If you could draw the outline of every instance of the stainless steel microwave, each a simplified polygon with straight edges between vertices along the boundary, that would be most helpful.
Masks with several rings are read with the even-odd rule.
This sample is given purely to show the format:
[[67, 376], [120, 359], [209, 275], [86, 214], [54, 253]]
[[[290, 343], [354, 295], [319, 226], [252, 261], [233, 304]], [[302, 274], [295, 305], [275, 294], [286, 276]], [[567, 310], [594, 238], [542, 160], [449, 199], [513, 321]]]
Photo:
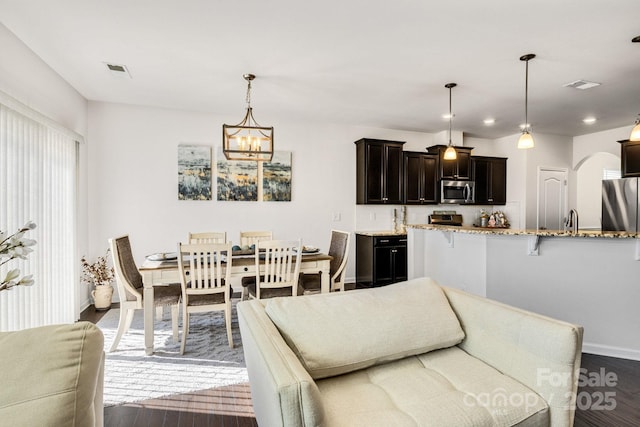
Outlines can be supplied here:
[[446, 204], [470, 204], [475, 203], [475, 181], [446, 180], [441, 180], [441, 203]]

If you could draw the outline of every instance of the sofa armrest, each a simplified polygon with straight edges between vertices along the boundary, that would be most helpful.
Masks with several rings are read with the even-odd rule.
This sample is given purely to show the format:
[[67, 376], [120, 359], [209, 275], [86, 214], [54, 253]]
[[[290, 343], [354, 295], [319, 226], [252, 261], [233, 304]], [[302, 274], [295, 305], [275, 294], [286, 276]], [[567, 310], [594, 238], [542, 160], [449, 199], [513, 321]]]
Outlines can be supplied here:
[[241, 301], [237, 305], [238, 318], [242, 339], [242, 343], [249, 377], [254, 411], [259, 425], [270, 426], [305, 427], [322, 425], [324, 418], [324, 412], [318, 387], [293, 352], [288, 346], [266, 313], [263, 305], [260, 300]]
[[524, 384], [544, 398], [550, 409], [550, 426], [572, 426], [575, 413], [575, 403], [581, 358], [583, 331], [582, 327], [550, 318], [451, 288], [443, 287], [453, 309], [456, 313], [465, 332], [466, 337], [459, 346], [468, 353]]

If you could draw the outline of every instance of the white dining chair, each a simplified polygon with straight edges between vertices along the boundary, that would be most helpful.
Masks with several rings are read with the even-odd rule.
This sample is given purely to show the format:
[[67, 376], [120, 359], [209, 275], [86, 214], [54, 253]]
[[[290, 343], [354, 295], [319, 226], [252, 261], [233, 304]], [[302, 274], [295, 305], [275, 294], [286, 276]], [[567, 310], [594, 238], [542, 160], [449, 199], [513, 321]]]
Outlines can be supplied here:
[[251, 246], [251, 245], [261, 241], [267, 241], [273, 239], [273, 233], [270, 231], [240, 231], [240, 246], [244, 247], [245, 246]]
[[[330, 265], [330, 291], [344, 291], [345, 271], [348, 255], [350, 237], [350, 233], [338, 230], [332, 230], [330, 244], [328, 253], [332, 258]], [[317, 293], [321, 291], [321, 277], [319, 273], [317, 274], [301, 274], [300, 279], [300, 288], [302, 293]]]
[[190, 244], [205, 243], [226, 243], [226, 232], [200, 232], [196, 233], [190, 232], [189, 234], [188, 241]]
[[187, 336], [189, 332], [190, 314], [214, 311], [224, 311], [229, 347], [234, 348], [231, 324], [232, 305], [231, 300], [232, 291], [230, 283], [230, 275], [232, 264], [231, 252], [232, 248], [231, 243], [213, 244], [179, 244], [178, 245], [178, 264], [181, 281], [183, 317], [183, 332], [181, 346], [181, 354], [184, 354]]
[[299, 255], [302, 247], [301, 240], [294, 241], [271, 240], [269, 241], [258, 241], [255, 256], [256, 275], [242, 278], [242, 300], [251, 298], [262, 299], [280, 296], [298, 296], [299, 273], [302, 256]]
[[[109, 239], [114, 269], [116, 285], [120, 301], [118, 330], [109, 351], [115, 351], [123, 334], [129, 330], [136, 310], [143, 309], [143, 282], [133, 257], [128, 235]], [[171, 306], [172, 325], [174, 341], [178, 341], [178, 326], [179, 304], [181, 293], [180, 285], [176, 283], [165, 286], [158, 286], [154, 288], [154, 307]]]

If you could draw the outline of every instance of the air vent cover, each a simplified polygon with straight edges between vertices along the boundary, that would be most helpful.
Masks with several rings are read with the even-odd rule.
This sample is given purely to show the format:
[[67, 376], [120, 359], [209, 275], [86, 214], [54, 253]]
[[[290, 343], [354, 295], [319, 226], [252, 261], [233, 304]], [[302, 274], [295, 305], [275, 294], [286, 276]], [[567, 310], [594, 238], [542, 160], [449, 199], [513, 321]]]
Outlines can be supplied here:
[[123, 78], [131, 78], [131, 76], [126, 66], [124, 65], [118, 64], [108, 63], [104, 62], [107, 68], [114, 77]]
[[563, 85], [563, 87], [569, 87], [582, 90], [591, 88], [596, 87], [600, 85], [600, 83], [587, 81], [585, 80], [576, 80], [576, 81], [569, 83]]

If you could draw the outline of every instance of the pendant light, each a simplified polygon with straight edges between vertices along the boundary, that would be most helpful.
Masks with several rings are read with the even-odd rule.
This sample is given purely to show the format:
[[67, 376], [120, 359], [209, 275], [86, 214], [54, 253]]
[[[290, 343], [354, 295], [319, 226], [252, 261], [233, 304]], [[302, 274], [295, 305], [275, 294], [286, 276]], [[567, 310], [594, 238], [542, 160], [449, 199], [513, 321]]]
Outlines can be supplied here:
[[247, 82], [247, 91], [246, 96], [247, 108], [246, 113], [242, 121], [235, 125], [229, 125], [223, 124], [223, 152], [227, 160], [271, 161], [273, 156], [273, 127], [262, 127], [254, 120], [251, 104], [251, 82], [257, 77], [252, 74], [244, 74], [243, 77]]
[[452, 144], [452, 120], [453, 116], [452, 109], [452, 88], [458, 85], [455, 83], [449, 83], [444, 86], [449, 89], [449, 141], [448, 146], [444, 153], [443, 158], [445, 160], [456, 160], [457, 156], [457, 153], [455, 149]]
[[640, 141], [640, 113], [639, 116], [637, 120], [635, 121], [635, 125], [632, 130], [629, 139], [630, 141], [634, 141], [636, 142]]
[[526, 65], [525, 84], [525, 123], [523, 128], [522, 133], [518, 141], [518, 149], [528, 149], [534, 147], [534, 142], [531, 134], [530, 133], [530, 126], [528, 120], [528, 66], [529, 60], [535, 58], [535, 54], [527, 54], [520, 57], [520, 61], [525, 61]]

